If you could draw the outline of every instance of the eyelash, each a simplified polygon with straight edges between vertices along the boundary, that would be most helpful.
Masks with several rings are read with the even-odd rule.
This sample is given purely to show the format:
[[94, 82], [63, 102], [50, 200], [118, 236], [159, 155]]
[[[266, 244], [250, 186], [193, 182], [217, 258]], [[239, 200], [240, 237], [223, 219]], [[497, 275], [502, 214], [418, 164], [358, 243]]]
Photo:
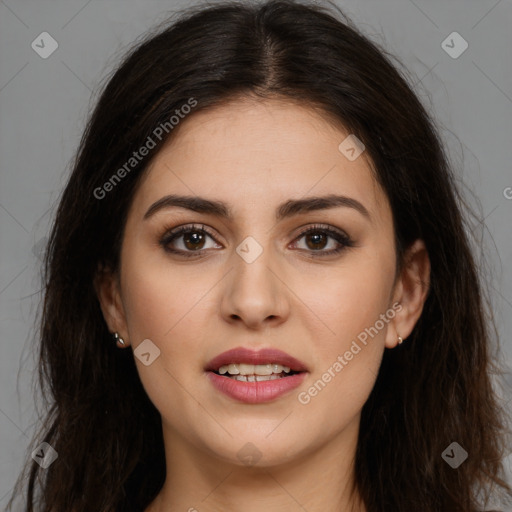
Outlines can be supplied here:
[[[311, 233], [319, 233], [326, 234], [338, 242], [341, 246], [335, 249], [327, 251], [320, 250], [316, 251], [312, 250], [308, 251], [312, 257], [325, 257], [340, 253], [348, 247], [353, 247], [354, 243], [348, 235], [327, 226], [315, 224], [304, 229], [298, 234], [294, 241], [295, 242], [299, 240], [304, 236]], [[188, 251], [170, 249], [169, 244], [181, 235], [186, 233], [201, 232], [205, 233], [216, 241], [214, 235], [203, 225], [198, 225], [194, 224], [190, 225], [181, 226], [173, 230], [166, 230], [164, 236], [160, 239], [159, 243], [167, 252], [186, 257], [196, 257], [206, 250]]]

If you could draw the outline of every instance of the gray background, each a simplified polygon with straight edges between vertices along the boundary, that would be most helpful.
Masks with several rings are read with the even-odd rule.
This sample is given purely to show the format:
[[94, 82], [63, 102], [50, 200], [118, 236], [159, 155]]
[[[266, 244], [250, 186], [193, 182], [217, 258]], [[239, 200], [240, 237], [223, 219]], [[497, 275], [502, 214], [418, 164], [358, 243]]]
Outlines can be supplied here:
[[[30, 446], [36, 418], [31, 382], [34, 372], [34, 320], [40, 299], [40, 250], [46, 239], [55, 205], [63, 186], [87, 116], [100, 82], [118, 61], [126, 46], [177, 8], [185, 7], [189, 2], [146, 0], [100, 1], [96, 0], [48, 1], [0, 0], [0, 329], [0, 509], [4, 507], [25, 457], [35, 446]], [[402, 61], [411, 74], [417, 93], [436, 119], [452, 160], [464, 185], [472, 190], [480, 205], [480, 220], [473, 220], [474, 229], [482, 238], [483, 253], [478, 249], [478, 258], [485, 258], [493, 273], [488, 278], [493, 296], [492, 301], [502, 342], [501, 361], [512, 368], [512, 241], [511, 232], [512, 204], [512, 98], [512, 2], [508, 0], [449, 1], [415, 0], [337, 0], [338, 4], [370, 38], [382, 44]], [[31, 44], [44, 31], [49, 32], [60, 46], [49, 58], [43, 59], [32, 49]], [[469, 43], [468, 49], [455, 60], [440, 45], [455, 30]], [[503, 404], [510, 408], [512, 396], [510, 388], [502, 393]], [[510, 372], [507, 385], [512, 386]]]

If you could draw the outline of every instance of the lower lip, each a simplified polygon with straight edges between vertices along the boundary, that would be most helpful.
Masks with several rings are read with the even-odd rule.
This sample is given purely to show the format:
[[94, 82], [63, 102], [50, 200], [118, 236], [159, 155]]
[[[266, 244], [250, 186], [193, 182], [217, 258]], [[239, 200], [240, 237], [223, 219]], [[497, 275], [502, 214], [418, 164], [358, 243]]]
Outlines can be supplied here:
[[303, 381], [307, 372], [301, 372], [287, 377], [283, 377], [279, 379], [255, 382], [250, 382], [240, 381], [219, 375], [211, 371], [208, 371], [208, 377], [215, 388], [230, 397], [241, 402], [254, 404], [268, 402], [278, 398], [290, 391], [298, 387]]

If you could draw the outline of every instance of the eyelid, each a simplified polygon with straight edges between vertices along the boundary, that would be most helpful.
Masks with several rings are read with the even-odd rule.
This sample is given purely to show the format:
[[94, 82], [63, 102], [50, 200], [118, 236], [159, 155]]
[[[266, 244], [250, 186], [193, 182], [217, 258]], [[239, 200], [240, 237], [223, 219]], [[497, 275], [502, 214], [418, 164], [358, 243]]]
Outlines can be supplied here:
[[333, 233], [346, 238], [346, 239], [350, 239], [348, 234], [342, 230], [333, 226], [327, 224], [313, 223], [314, 224], [309, 224], [304, 227], [300, 228], [300, 230], [296, 238], [300, 237], [312, 231], [324, 231], [329, 233]]

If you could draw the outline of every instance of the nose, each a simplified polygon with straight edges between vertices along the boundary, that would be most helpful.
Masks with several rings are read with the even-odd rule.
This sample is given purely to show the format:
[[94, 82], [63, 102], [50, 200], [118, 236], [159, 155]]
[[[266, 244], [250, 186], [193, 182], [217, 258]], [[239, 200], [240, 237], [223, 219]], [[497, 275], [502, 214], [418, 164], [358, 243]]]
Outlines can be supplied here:
[[289, 292], [283, 272], [279, 270], [279, 266], [269, 249], [264, 249], [260, 255], [253, 261], [245, 259], [234, 251], [231, 262], [233, 267], [226, 277], [221, 305], [221, 314], [228, 323], [242, 323], [251, 330], [256, 330], [264, 328], [268, 325], [277, 326], [285, 321], [289, 314]]

